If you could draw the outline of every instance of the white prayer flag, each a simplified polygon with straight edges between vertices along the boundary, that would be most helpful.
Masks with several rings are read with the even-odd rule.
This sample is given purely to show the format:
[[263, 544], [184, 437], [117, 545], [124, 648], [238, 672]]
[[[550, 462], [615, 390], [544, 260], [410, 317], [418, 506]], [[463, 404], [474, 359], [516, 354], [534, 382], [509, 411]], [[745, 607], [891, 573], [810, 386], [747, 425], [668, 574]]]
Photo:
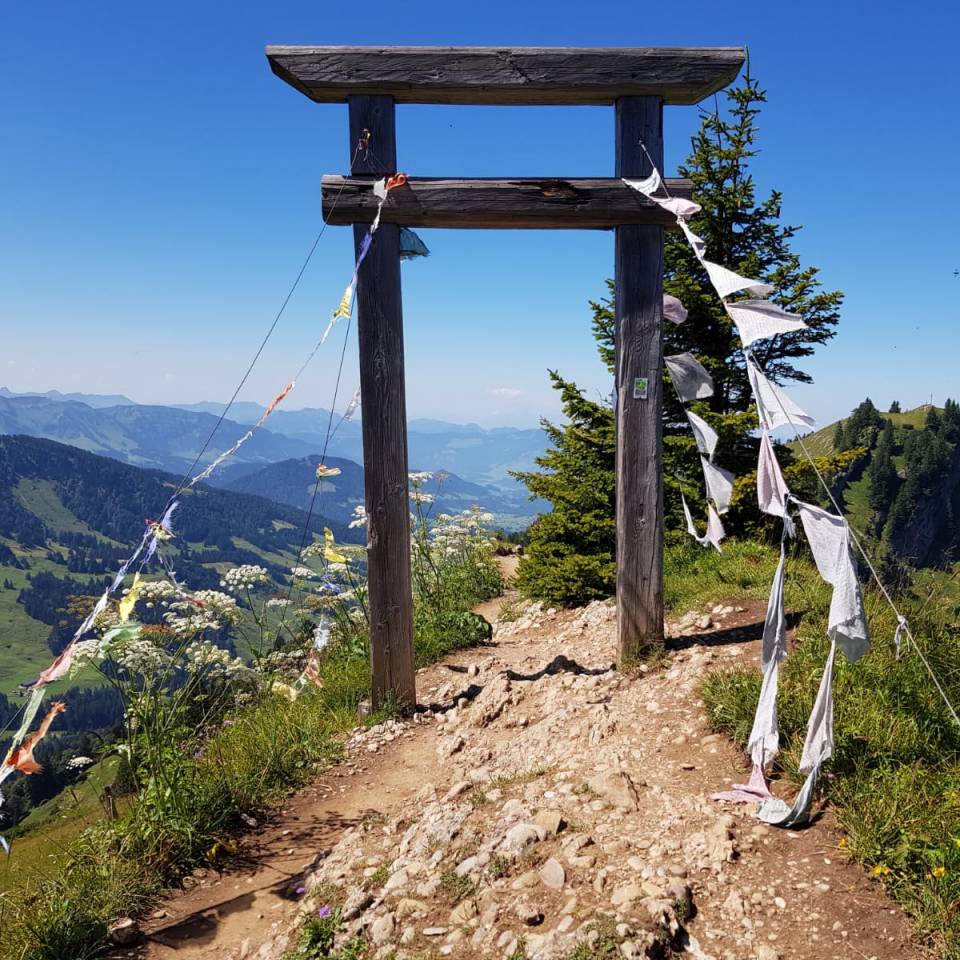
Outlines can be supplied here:
[[662, 179], [658, 170], [654, 169], [649, 177], [642, 179], [632, 179], [622, 178], [625, 184], [648, 197], [657, 192], [662, 185]]
[[673, 385], [681, 401], [685, 403], [698, 399], [702, 399], [712, 396], [714, 392], [713, 381], [709, 373], [697, 359], [690, 353], [684, 353], [664, 357], [664, 361], [670, 374]]
[[784, 517], [786, 513], [786, 505], [789, 492], [773, 449], [767, 430], [763, 428], [761, 434], [757, 479], [758, 502], [761, 511], [768, 514]]
[[730, 498], [732, 493], [734, 477], [731, 473], [711, 463], [708, 459], [701, 455], [701, 462], [706, 486], [709, 498], [715, 502], [718, 513], [723, 514], [729, 508]]
[[748, 742], [747, 750], [754, 764], [762, 767], [776, 755], [779, 749], [779, 736], [777, 710], [777, 694], [779, 665], [786, 654], [786, 623], [784, 606], [785, 546], [782, 542], [780, 558], [771, 589], [765, 620], [761, 651], [762, 685], [753, 725]]
[[799, 768], [800, 773], [809, 774], [819, 768], [821, 764], [833, 754], [834, 746], [833, 719], [834, 710], [833, 691], [833, 674], [835, 659], [836, 643], [832, 643], [827, 659], [816, 699], [808, 723], [807, 734], [802, 753]]
[[752, 296], [760, 297], [768, 295], [773, 292], [775, 288], [769, 284], [741, 276], [722, 266], [703, 259], [701, 261], [708, 274], [712, 284], [722, 300], [739, 291], [746, 291]]
[[869, 647], [869, 635], [860, 587], [849, 545], [849, 530], [846, 520], [811, 505], [797, 502], [801, 520], [819, 572], [822, 578], [834, 587], [828, 619], [828, 636], [839, 645], [850, 661], [857, 661]]
[[693, 233], [687, 224], [681, 220], [679, 224], [687, 239], [697, 258], [702, 261], [706, 251], [706, 243], [700, 237]]
[[718, 552], [722, 552], [720, 545], [721, 541], [725, 538], [725, 531], [718, 515], [712, 504], [708, 504], [708, 521], [706, 537], [707, 541], [713, 545]]
[[705, 420], [689, 410], [685, 411], [697, 444], [698, 450], [712, 460], [713, 455], [718, 441], [718, 434]]
[[663, 298], [663, 314], [664, 318], [669, 320], [676, 325], [682, 324], [687, 318], [688, 312], [682, 303], [678, 298], [665, 294]]
[[720, 544], [725, 537], [725, 532], [721, 521], [712, 505], [708, 503], [708, 520], [706, 532], [703, 536], [698, 533], [688, 505], [681, 490], [681, 500], [686, 522], [687, 531], [701, 546], [712, 545], [718, 552], [722, 552]]
[[772, 430], [785, 425], [815, 427], [815, 420], [804, 411], [782, 390], [762, 373], [751, 357], [747, 358], [747, 370], [750, 383], [758, 408], [761, 424]]
[[737, 326], [743, 346], [747, 347], [755, 341], [778, 334], [807, 329], [807, 325], [799, 318], [785, 311], [774, 302], [763, 300], [746, 300], [733, 303], [725, 303], [725, 308]]

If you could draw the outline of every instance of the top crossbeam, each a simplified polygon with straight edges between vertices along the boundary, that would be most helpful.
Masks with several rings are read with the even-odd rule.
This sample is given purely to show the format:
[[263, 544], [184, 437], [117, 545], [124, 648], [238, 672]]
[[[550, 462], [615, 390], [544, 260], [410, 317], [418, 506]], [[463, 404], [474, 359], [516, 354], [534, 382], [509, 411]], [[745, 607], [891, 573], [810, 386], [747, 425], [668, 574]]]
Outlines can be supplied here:
[[502, 105], [609, 105], [627, 96], [656, 96], [667, 104], [694, 104], [733, 82], [746, 56], [742, 47], [680, 48], [373, 47], [321, 46], [271, 46], [265, 50], [273, 72], [315, 102], [343, 102], [353, 95], [387, 95], [399, 103]]

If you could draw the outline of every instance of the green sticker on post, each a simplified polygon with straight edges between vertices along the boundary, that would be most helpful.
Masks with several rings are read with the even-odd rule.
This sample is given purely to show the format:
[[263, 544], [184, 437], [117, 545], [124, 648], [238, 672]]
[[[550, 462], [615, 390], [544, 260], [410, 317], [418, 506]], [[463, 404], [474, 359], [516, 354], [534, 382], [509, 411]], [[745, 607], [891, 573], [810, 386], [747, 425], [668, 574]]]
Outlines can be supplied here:
[[633, 399], [647, 399], [648, 391], [648, 378], [642, 377], [636, 377], [633, 382]]

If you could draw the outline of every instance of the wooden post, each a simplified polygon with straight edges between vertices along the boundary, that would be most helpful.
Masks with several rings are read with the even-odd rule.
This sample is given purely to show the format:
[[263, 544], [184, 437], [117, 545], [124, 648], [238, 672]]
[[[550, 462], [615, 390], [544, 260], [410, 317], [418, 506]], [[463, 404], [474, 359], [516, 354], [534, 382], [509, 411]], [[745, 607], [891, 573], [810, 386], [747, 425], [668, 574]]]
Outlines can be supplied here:
[[[359, 270], [357, 289], [358, 333], [366, 510], [368, 517], [368, 598], [372, 678], [372, 702], [374, 710], [390, 698], [407, 707], [416, 703], [413, 646], [413, 615], [411, 585], [404, 358], [399, 245], [399, 226], [381, 223], [370, 250]], [[392, 96], [350, 96], [348, 100], [352, 175], [396, 173], [395, 109]], [[353, 226], [356, 251], [369, 228], [364, 225]], [[369, 132], [369, 150], [356, 150], [365, 130]]]
[[[662, 329], [663, 227], [654, 225], [626, 225], [615, 228], [615, 268], [617, 431], [616, 476], [617, 548], [617, 616], [618, 658], [621, 663], [633, 662], [663, 644], [663, 594], [662, 577], [663, 541], [662, 424]], [[648, 175], [652, 168], [644, 147], [659, 170], [663, 169], [662, 100], [652, 96], [626, 96], [616, 100], [616, 176], [634, 178]]]

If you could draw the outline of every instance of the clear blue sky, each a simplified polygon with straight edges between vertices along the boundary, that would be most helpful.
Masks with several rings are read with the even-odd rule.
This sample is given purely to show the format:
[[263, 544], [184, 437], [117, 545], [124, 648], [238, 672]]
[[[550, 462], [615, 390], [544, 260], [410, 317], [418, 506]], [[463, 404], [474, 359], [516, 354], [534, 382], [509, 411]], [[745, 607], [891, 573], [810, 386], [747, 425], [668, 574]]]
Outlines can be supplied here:
[[[960, 395], [956, 359], [960, 350], [960, 268], [956, 41], [960, 31], [958, 5], [944, 0], [912, 5], [833, 3], [787, 4], [690, 2], [677, 5], [595, 2], [357, 4], [169, 2], [149, 5], [102, 2], [21, 4], [6, 8], [0, 70], [0, 186], [4, 206], [0, 236], [0, 383], [14, 389], [122, 392], [143, 403], [227, 398], [320, 226], [319, 177], [348, 167], [347, 107], [314, 104], [271, 75], [262, 50], [266, 43], [573, 45], [749, 45], [754, 73], [769, 91], [755, 171], [759, 186], [783, 190], [785, 220], [805, 225], [795, 247], [847, 296], [839, 336], [807, 365], [817, 384], [794, 395], [824, 421], [845, 413], [868, 392], [879, 405], [898, 397], [905, 406]], [[586, 300], [600, 296], [613, 265], [611, 233], [424, 231], [433, 257], [403, 266], [409, 414], [523, 426], [558, 411], [544, 371], [551, 366], [606, 395], [610, 384], [593, 351]], [[399, 166], [418, 175], [611, 175], [613, 168], [612, 111], [606, 108], [508, 108], [399, 107]], [[352, 246], [347, 228], [332, 228], [243, 397], [265, 402], [290, 377], [338, 299], [351, 268]], [[335, 337], [290, 398], [289, 407], [329, 404], [338, 345]], [[697, 118], [694, 107], [666, 110], [667, 172], [685, 155]], [[355, 340], [350, 344], [345, 393], [356, 384]]]

